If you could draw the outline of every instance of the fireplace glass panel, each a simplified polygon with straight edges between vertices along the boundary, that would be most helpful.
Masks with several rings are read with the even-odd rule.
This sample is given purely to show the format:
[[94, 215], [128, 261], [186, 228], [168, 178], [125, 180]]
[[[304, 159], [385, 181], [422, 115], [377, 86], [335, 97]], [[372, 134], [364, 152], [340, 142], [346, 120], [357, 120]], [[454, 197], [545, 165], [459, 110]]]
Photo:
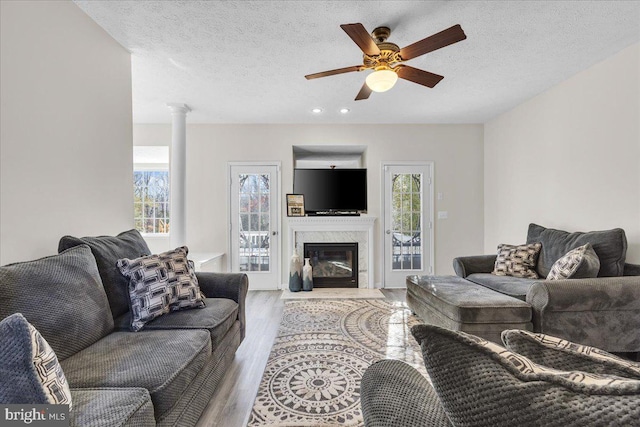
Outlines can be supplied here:
[[358, 262], [357, 243], [305, 243], [304, 246], [305, 257], [309, 259], [313, 269], [313, 275], [314, 287], [358, 287]]

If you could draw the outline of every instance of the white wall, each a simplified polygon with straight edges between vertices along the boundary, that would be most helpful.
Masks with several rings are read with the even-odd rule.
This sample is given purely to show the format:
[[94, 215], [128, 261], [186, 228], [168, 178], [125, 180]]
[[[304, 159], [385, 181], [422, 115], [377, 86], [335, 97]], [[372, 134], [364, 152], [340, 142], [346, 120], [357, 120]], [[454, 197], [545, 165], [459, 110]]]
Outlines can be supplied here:
[[636, 44], [576, 75], [538, 96], [485, 124], [484, 145], [485, 174], [484, 181], [485, 253], [494, 252], [498, 243], [521, 243], [525, 241], [528, 223], [534, 222], [544, 226], [572, 231], [586, 231], [622, 227], [626, 232], [629, 245], [627, 261], [640, 264], [640, 45]]
[[130, 54], [70, 1], [1, 1], [0, 6], [1, 77], [0, 168], [0, 264], [55, 254], [59, 238], [64, 234], [79, 235], [113, 234], [133, 227], [132, 186], [132, 111]]
[[[278, 160], [282, 162], [282, 206], [285, 213], [285, 193], [292, 191], [293, 163], [292, 145], [332, 145], [343, 144], [366, 145], [365, 162], [368, 169], [368, 213], [381, 219], [380, 204], [381, 161], [435, 161], [435, 191], [444, 193], [444, 200], [435, 201], [435, 210], [448, 210], [449, 218], [435, 222], [435, 273], [440, 274], [453, 274], [452, 259], [458, 255], [482, 253], [483, 246], [483, 125], [218, 125], [196, 124], [187, 126], [187, 241], [191, 251], [228, 252], [227, 162], [232, 161], [271, 161]], [[171, 132], [170, 125], [134, 125], [134, 145], [170, 145]], [[376, 235], [376, 259], [380, 260], [375, 267], [375, 283], [382, 282], [381, 231], [377, 220]], [[159, 245], [155, 241], [149, 244], [160, 250], [169, 249], [166, 241]], [[282, 272], [287, 272], [288, 254], [285, 246]], [[286, 234], [286, 215], [280, 230]], [[283, 235], [283, 247], [287, 244], [287, 237]]]

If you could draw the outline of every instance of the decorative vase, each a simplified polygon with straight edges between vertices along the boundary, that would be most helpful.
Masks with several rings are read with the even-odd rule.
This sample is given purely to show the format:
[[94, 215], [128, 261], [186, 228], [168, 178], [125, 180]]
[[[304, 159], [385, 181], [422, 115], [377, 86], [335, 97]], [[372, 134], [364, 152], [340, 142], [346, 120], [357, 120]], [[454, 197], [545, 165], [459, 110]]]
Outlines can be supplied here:
[[302, 264], [300, 258], [296, 252], [294, 251], [290, 261], [289, 287], [290, 292], [298, 292], [302, 290]]
[[312, 267], [310, 264], [310, 258], [305, 258], [305, 263], [303, 269], [302, 291], [312, 291], [313, 287], [313, 282]]

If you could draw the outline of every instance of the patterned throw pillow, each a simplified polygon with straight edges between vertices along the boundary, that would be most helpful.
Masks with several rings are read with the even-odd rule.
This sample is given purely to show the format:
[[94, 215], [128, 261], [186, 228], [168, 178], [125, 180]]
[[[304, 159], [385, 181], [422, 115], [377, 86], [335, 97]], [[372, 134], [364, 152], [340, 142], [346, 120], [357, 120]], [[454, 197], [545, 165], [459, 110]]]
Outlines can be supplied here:
[[54, 404], [68, 404], [70, 410], [72, 406], [70, 390], [61, 366], [53, 350], [39, 332], [30, 324], [28, 325], [31, 339], [33, 363], [37, 374], [47, 397], [48, 402]]
[[535, 269], [541, 247], [541, 243], [531, 243], [533, 244], [515, 245], [502, 244], [498, 245], [498, 252], [494, 267], [493, 274], [501, 276], [511, 276], [516, 277], [537, 279], [539, 277]]
[[200, 290], [193, 263], [187, 259], [188, 248], [184, 246], [174, 250], [155, 255], [144, 256], [133, 260], [125, 259], [118, 260], [117, 265], [123, 275], [129, 279], [129, 289], [131, 309], [131, 330], [138, 331], [142, 329], [146, 323], [164, 314], [177, 310], [188, 308], [204, 308], [204, 299]]
[[562, 370], [576, 370], [599, 374], [613, 375], [640, 380], [640, 363], [623, 359], [598, 348], [578, 344], [559, 338], [548, 335], [521, 330], [506, 330], [502, 332], [502, 341], [508, 349], [525, 356], [536, 363]]
[[41, 334], [18, 312], [0, 321], [0, 374], [2, 378], [0, 389], [0, 403], [7, 404], [25, 403], [42, 404], [67, 404], [71, 410], [72, 405], [71, 392], [61, 366], [55, 353]]
[[568, 252], [554, 263], [546, 280], [557, 280], [573, 278], [593, 278], [597, 277], [600, 267], [600, 260], [589, 242]]
[[619, 426], [636, 425], [640, 417], [640, 381], [611, 375], [599, 375], [576, 370], [562, 371], [538, 365], [527, 358], [507, 350], [498, 345], [471, 335], [430, 325], [416, 325], [410, 331], [420, 344], [426, 368], [445, 411], [452, 425], [485, 427], [532, 426], [559, 427], [585, 425]]

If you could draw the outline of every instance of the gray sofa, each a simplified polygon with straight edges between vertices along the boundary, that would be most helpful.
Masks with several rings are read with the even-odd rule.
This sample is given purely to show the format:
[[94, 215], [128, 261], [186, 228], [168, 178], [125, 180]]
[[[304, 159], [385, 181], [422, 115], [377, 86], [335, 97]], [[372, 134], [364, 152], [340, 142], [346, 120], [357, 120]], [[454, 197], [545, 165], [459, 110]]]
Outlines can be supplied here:
[[204, 308], [175, 311], [152, 320], [139, 332], [129, 332], [130, 314], [128, 304], [127, 282], [117, 269], [116, 262], [119, 258], [136, 258], [151, 253], [138, 231], [131, 230], [116, 236], [77, 238], [66, 236], [60, 240], [59, 254], [37, 260], [0, 267], [0, 320], [18, 311], [41, 333], [55, 352], [71, 389], [73, 408], [71, 415], [71, 426], [194, 426], [234, 358], [235, 352], [245, 335], [245, 299], [248, 288], [248, 277], [243, 274], [196, 273], [200, 288], [206, 299]]
[[[600, 348], [612, 352], [640, 352], [640, 272], [640, 265], [625, 263], [627, 244], [626, 236], [622, 229], [588, 232], [569, 232], [547, 228], [530, 223], [526, 243], [541, 242], [542, 247], [536, 266], [539, 279], [491, 275], [497, 255], [470, 256], [456, 258], [453, 262], [454, 270], [458, 276], [483, 287], [525, 301], [532, 307], [533, 331], [561, 337], [571, 341]], [[599, 277], [578, 279], [546, 280], [552, 265], [567, 252], [586, 243], [591, 244], [600, 261]]]

